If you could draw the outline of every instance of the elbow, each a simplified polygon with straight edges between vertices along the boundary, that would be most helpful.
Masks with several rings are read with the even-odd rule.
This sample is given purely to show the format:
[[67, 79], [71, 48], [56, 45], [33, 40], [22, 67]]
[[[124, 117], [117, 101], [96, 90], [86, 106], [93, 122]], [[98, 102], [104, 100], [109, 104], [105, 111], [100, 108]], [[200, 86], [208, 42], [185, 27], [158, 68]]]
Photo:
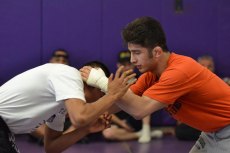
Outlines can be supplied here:
[[71, 120], [70, 118], [72, 125], [76, 128], [80, 128], [85, 126], [89, 124], [86, 116], [80, 115], [77, 117], [73, 117]]
[[137, 116], [133, 116], [136, 120], [140, 120], [144, 118], [143, 116], [139, 116], [135, 115]]
[[152, 111], [150, 111], [147, 109], [141, 109], [134, 111], [132, 114], [132, 115], [136, 120], [140, 120], [144, 118], [152, 113]]
[[143, 118], [141, 116], [132, 116], [135, 118], [133, 119], [140, 120]]
[[141, 112], [138, 112], [132, 115], [136, 120], [140, 120], [143, 119], [146, 115], [147, 117], [147, 115]]

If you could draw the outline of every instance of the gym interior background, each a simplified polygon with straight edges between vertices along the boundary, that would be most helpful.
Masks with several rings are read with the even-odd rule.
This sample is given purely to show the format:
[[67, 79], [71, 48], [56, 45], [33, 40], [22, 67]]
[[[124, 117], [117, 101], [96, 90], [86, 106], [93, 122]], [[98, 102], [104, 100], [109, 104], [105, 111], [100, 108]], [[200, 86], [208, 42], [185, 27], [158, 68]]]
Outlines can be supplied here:
[[0, 85], [16, 75], [24, 71], [47, 62], [50, 57], [53, 50], [57, 48], [63, 48], [69, 51], [70, 57], [71, 65], [80, 68], [85, 62], [93, 60], [99, 60], [107, 64], [111, 71], [114, 72], [116, 68], [117, 52], [125, 48], [121, 38], [121, 30], [127, 23], [140, 16], [152, 16], [160, 21], [166, 33], [169, 49], [177, 53], [187, 55], [196, 58], [201, 55], [208, 54], [214, 57], [217, 73], [221, 77], [230, 76], [229, 66], [230, 52], [230, 0], [194, 0], [190, 1], [186, 0], [31, 0], [0, 0], [0, 49], [1, 53], [0, 60]]

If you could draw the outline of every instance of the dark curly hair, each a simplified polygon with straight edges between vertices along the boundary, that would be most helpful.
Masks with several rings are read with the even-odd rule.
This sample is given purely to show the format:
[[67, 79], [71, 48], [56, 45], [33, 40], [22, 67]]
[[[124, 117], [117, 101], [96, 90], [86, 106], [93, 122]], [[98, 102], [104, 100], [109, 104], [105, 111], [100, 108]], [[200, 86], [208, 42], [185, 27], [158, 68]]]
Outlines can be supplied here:
[[160, 23], [156, 20], [151, 17], [141, 17], [136, 19], [130, 23], [123, 29], [122, 34], [123, 39], [125, 44], [129, 43], [138, 44], [149, 49], [152, 49], [157, 46], [161, 47], [163, 51], [167, 52], [168, 51], [168, 47], [167, 47], [165, 34], [162, 28]]

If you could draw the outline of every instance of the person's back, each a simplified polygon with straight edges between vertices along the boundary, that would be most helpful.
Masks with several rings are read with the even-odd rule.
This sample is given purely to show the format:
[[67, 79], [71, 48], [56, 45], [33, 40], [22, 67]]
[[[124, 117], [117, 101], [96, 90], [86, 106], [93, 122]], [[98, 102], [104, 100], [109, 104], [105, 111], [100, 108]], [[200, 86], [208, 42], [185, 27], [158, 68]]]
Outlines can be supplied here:
[[[58, 82], [56, 82], [58, 76], [62, 75], [71, 74], [67, 78], [73, 78], [78, 79], [78, 84], [83, 87], [81, 77], [78, 71], [74, 68], [61, 64], [46, 64], [27, 71], [18, 75], [7, 82], [0, 87], [1, 98], [0, 103], [0, 114], [6, 121], [11, 130], [15, 133], [27, 133], [32, 131], [40, 125], [45, 123], [44, 119], [48, 119], [49, 117], [58, 113], [57, 110], [59, 111], [64, 107], [64, 103], [58, 102], [62, 95], [65, 95], [65, 86], [62, 86], [62, 88], [58, 88]], [[15, 114], [15, 108], [18, 111]], [[84, 100], [84, 95], [81, 96]], [[23, 122], [18, 122], [19, 119]], [[64, 78], [62, 81], [65, 82]], [[76, 86], [75, 89], [79, 87]]]

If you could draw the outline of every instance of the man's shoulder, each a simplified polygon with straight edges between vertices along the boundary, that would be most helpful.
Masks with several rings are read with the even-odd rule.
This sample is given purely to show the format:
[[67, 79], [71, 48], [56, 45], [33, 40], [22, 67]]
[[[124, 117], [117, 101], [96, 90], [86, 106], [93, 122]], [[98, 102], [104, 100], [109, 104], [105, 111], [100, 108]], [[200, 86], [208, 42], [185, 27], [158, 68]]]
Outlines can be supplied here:
[[55, 63], [47, 63], [42, 65], [41, 66], [41, 67], [45, 67], [58, 68], [68, 68], [77, 69], [73, 67], [65, 64]]
[[182, 62], [188, 63], [191, 62], [196, 62], [194, 59], [188, 56], [178, 54], [174, 53], [171, 53], [169, 61], [169, 63], [173, 63], [176, 64], [174, 63], [180, 64]]
[[168, 65], [167, 70], [174, 70], [183, 72], [184, 71], [190, 71], [194, 69], [198, 70], [200, 67], [200, 66], [197, 62], [197, 61], [192, 58], [188, 56], [181, 55], [173, 53], [172, 53], [168, 62]]
[[53, 63], [46, 63], [48, 64], [44, 64], [40, 66], [40, 69], [44, 69], [45, 71], [45, 69], [49, 71], [56, 72], [69, 72], [67, 71], [71, 72], [71, 71], [75, 72], [79, 70], [71, 66], [63, 64]]
[[164, 72], [163, 74], [165, 74], [162, 76], [171, 77], [171, 79], [176, 78], [180, 78], [180, 79], [184, 78], [185, 79], [193, 76], [196, 75], [201, 72], [203, 68], [197, 61], [190, 57], [182, 55], [176, 54], [175, 53], [171, 55], [170, 60], [168, 66]]

